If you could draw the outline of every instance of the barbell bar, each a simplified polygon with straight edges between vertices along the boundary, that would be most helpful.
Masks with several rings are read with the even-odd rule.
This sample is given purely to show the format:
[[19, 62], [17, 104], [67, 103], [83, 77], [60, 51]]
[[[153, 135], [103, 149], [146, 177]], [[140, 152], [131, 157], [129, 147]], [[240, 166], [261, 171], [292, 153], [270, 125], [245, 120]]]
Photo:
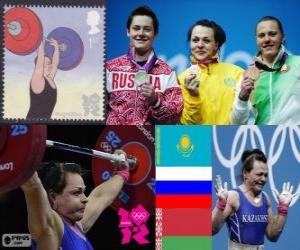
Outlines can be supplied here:
[[[46, 146], [55, 148], [56, 149], [74, 152], [78, 153], [92, 156], [97, 157], [115, 162], [120, 163], [124, 162], [126, 159], [125, 160], [125, 155], [121, 154], [120, 155], [114, 154], [109, 153], [101, 151], [83, 147], [78, 146], [59, 142], [50, 140], [46, 140]], [[128, 155], [127, 160], [129, 164], [129, 169], [132, 170], [136, 167], [137, 167], [138, 163], [137, 158], [133, 156], [129, 156]]]

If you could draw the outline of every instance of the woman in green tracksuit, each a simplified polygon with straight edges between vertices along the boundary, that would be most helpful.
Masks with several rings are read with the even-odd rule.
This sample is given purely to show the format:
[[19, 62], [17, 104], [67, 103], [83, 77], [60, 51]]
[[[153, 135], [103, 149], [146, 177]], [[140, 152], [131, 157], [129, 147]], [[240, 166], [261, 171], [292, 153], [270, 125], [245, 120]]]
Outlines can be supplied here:
[[285, 35], [281, 23], [277, 18], [270, 16], [266, 16], [259, 20], [256, 27], [256, 40], [259, 51], [255, 59], [255, 63], [246, 72], [243, 79], [238, 87], [231, 117], [231, 123], [236, 124], [246, 124], [249, 118], [250, 110], [253, 111], [256, 117], [255, 124], [300, 124], [300, 56], [288, 55], [283, 45], [285, 41]]

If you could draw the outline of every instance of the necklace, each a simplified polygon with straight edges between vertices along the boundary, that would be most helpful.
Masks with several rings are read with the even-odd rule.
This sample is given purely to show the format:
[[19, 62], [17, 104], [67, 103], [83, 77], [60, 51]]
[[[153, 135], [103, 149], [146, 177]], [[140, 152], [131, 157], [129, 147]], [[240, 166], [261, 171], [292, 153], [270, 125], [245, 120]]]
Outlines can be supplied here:
[[258, 204], [261, 200], [261, 194], [259, 195], [255, 197], [254, 196], [253, 202], [254, 200], [254, 203]]
[[[260, 195], [254, 196], [253, 201], [256, 205], [257, 204], [261, 202], [262, 194], [263, 193], [258, 194]], [[249, 190], [251, 189], [246, 189], [246, 187], [244, 187], [244, 192], [245, 194], [251, 191]], [[252, 195], [251, 194], [249, 198], [252, 199]]]

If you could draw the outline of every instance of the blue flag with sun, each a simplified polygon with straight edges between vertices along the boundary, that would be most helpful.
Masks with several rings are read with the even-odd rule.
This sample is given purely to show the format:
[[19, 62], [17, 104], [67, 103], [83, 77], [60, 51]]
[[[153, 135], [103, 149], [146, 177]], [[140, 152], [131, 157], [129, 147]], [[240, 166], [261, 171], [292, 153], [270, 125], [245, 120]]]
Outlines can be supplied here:
[[202, 166], [211, 166], [211, 126], [156, 126], [155, 134], [156, 158], [156, 166], [168, 166], [172, 167], [177, 166], [193, 166], [197, 167]]

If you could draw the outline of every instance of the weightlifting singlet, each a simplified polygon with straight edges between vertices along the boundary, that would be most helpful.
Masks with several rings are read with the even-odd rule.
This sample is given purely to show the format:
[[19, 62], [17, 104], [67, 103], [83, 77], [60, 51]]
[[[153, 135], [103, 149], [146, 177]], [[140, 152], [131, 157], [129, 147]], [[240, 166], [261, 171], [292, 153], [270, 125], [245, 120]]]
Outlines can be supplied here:
[[44, 90], [40, 93], [39, 94], [35, 94], [30, 85], [30, 108], [26, 118], [29, 119], [37, 119], [41, 118], [43, 119], [47, 119], [51, 118], [51, 116], [57, 100], [57, 90], [52, 88], [47, 79], [45, 77], [45, 86]]
[[262, 205], [258, 207], [253, 205], [246, 197], [242, 191], [239, 188], [234, 190], [239, 193], [240, 205], [238, 211], [228, 218], [226, 222], [229, 231], [230, 239], [234, 242], [252, 245], [263, 245], [265, 232], [269, 220], [268, 215], [268, 204], [267, 199], [264, 193], [262, 193]]
[[[61, 246], [60, 246], [59, 250], [93, 250], [93, 248], [88, 239], [85, 240], [76, 234], [67, 223], [64, 222], [64, 234], [62, 240]], [[32, 250], [36, 250], [36, 244], [33, 240], [32, 245]], [[76, 223], [76, 226], [80, 231], [83, 235], [85, 235], [84, 234], [79, 226]]]

